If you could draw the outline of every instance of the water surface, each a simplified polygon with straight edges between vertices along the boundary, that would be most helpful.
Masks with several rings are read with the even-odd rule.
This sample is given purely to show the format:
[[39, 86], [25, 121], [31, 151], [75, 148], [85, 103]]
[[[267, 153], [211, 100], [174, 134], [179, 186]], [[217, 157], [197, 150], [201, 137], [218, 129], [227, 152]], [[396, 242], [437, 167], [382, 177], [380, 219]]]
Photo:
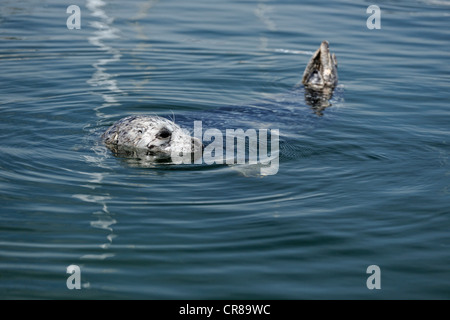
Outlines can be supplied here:
[[[449, 102], [450, 1], [381, 1], [381, 30], [369, 30], [366, 25], [368, 1], [341, 0], [321, 5], [314, 1], [267, 0], [227, 1], [113, 1], [89, 0], [85, 2], [50, 1], [3, 1], [0, 7], [0, 140], [0, 299], [129, 299], [450, 299], [450, 227]], [[156, 114], [172, 118], [188, 128], [198, 119], [218, 128], [279, 128], [281, 136], [279, 172], [275, 175], [261, 176], [249, 166], [204, 165], [194, 166], [157, 165], [149, 167], [135, 166], [132, 161], [117, 158], [99, 142], [99, 136], [114, 121], [131, 114]], [[340, 83], [332, 105], [318, 117], [304, 101], [301, 89], [295, 90], [310, 56], [322, 40], [327, 40], [338, 58]], [[68, 290], [66, 268], [73, 263], [81, 268], [82, 290]], [[66, 28], [67, 6], [79, 4], [82, 17], [80, 30]], [[366, 268], [377, 264], [381, 270], [381, 290], [368, 290]]]

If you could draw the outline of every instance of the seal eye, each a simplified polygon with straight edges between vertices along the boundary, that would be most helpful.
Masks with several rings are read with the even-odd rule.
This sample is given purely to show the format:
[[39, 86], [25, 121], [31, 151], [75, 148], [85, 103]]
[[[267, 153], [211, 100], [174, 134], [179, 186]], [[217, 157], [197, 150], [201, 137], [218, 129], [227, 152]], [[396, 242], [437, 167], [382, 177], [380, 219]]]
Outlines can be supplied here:
[[164, 129], [161, 129], [157, 135], [158, 138], [166, 139], [170, 137], [173, 134], [166, 128], [162, 128]]

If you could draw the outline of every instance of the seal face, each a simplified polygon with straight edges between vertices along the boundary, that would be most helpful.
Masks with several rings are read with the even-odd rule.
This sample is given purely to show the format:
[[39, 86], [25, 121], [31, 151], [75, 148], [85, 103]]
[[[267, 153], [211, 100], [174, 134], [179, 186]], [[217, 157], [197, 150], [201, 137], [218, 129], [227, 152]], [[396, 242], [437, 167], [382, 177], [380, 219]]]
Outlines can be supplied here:
[[102, 135], [102, 139], [106, 146], [117, 153], [121, 153], [133, 150], [138, 150], [140, 155], [144, 154], [148, 156], [163, 158], [170, 158], [173, 154], [194, 153], [202, 149], [202, 144], [200, 140], [190, 136], [188, 131], [180, 127], [172, 121], [158, 116], [128, 116], [116, 122]]

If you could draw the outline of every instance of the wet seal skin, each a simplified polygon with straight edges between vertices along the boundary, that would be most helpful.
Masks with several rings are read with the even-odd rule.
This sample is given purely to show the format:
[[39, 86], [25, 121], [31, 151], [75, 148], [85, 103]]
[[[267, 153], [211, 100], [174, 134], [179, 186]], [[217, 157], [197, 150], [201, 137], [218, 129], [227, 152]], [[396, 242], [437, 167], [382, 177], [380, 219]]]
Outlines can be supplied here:
[[337, 85], [338, 81], [337, 62], [335, 54], [331, 54], [329, 48], [329, 44], [327, 41], [323, 41], [318, 49], [313, 55], [305, 69], [302, 79], [302, 83], [305, 87], [305, 102], [310, 105], [318, 116], [322, 116], [324, 109], [330, 106], [329, 101], [332, 97], [334, 89]]
[[186, 152], [194, 154], [203, 149], [203, 145], [199, 139], [190, 136], [189, 132], [168, 119], [156, 116], [128, 116], [114, 123], [101, 137], [106, 146], [118, 156], [142, 158], [149, 160], [160, 161], [169, 160], [173, 154], [186, 153]]

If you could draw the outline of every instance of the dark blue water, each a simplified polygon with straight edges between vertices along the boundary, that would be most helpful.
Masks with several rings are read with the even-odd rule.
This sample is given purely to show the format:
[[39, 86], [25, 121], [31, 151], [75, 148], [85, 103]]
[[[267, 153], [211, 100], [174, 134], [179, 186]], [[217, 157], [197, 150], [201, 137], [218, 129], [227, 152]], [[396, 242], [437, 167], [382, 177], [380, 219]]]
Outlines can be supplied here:
[[[86, 298], [91, 299], [134, 298], [161, 299], [450, 299], [450, 137], [449, 133], [450, 67], [450, 1], [367, 1], [343, 0], [322, 4], [312, 1], [205, 1], [63, 1], [2, 1], [0, 8], [0, 299]], [[184, 126], [192, 128], [194, 120], [204, 120], [209, 128], [272, 128], [280, 130], [280, 164], [276, 175], [260, 176], [258, 166], [196, 165], [162, 165], [142, 166], [130, 159], [117, 158], [99, 142], [99, 136], [114, 121], [131, 114], [155, 114], [175, 119]], [[322, 40], [328, 40], [338, 59], [340, 83], [331, 105], [319, 116], [304, 100], [303, 88], [295, 88], [310, 57]], [[81, 8], [81, 30], [68, 30], [66, 8], [73, 3]], [[381, 29], [368, 30], [366, 8], [373, 3], [381, 7]], [[69, 290], [66, 285], [68, 265], [79, 265], [81, 272], [81, 290]], [[375, 264], [381, 269], [381, 289], [368, 290], [366, 268]]]

